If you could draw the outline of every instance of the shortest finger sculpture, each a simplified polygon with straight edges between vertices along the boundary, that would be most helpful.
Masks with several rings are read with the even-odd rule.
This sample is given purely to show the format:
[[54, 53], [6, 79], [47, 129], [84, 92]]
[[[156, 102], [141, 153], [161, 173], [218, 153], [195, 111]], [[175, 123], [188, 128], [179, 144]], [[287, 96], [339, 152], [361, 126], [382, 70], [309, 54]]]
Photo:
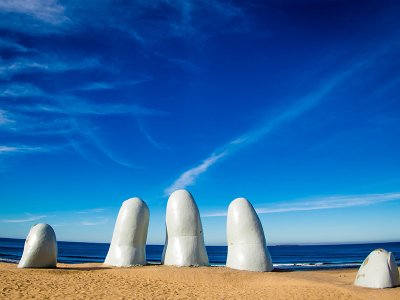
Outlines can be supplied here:
[[392, 253], [387, 251], [383, 249], [376, 249], [369, 254], [360, 267], [355, 280], [354, 284], [357, 286], [371, 288], [387, 288], [397, 286], [400, 284], [399, 279], [399, 273], [397, 265], [394, 257]]
[[104, 263], [108, 265], [120, 267], [126, 267], [146, 264], [146, 253], [145, 249], [149, 222], [149, 209], [145, 202], [139, 198], [135, 197], [124, 201], [120, 209], [116, 222], [109, 250]]
[[273, 270], [273, 266], [271, 258], [266, 245], [266, 242], [262, 225], [251, 203], [246, 198], [237, 198], [231, 202], [228, 209], [227, 222], [227, 236], [228, 252], [226, 266], [230, 268], [242, 270], [264, 272]]
[[55, 233], [52, 227], [47, 224], [42, 223], [34, 225], [31, 229], [26, 239], [22, 256], [17, 268], [52, 268], [56, 267], [57, 263], [57, 257], [58, 251], [56, 237]]

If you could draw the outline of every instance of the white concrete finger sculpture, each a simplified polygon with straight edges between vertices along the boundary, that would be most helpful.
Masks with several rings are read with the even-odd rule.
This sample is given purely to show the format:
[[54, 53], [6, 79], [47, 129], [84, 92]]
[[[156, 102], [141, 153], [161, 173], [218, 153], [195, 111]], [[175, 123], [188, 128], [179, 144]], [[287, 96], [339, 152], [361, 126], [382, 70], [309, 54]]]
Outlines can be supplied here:
[[58, 251], [56, 237], [55, 233], [52, 227], [48, 224], [40, 223], [42, 224], [37, 224], [31, 228], [26, 240], [25, 243], [22, 257], [18, 265], [18, 268], [52, 268], [56, 267], [57, 263], [57, 259]]
[[177, 190], [171, 194], [168, 200], [166, 214], [166, 240], [161, 262], [166, 265], [185, 266], [205, 266], [209, 265], [209, 261], [204, 242], [203, 231], [198, 208], [191, 194], [185, 190]]
[[146, 264], [146, 244], [149, 221], [149, 209], [145, 202], [139, 198], [132, 198], [123, 202], [116, 221], [110, 247], [104, 263], [108, 265], [122, 267], [126, 267]]
[[228, 209], [227, 224], [227, 236], [228, 252], [226, 266], [230, 268], [242, 270], [263, 272], [273, 270], [273, 266], [271, 258], [266, 245], [266, 242], [262, 225], [251, 203], [246, 198], [237, 198], [231, 202]]
[[383, 249], [376, 249], [369, 254], [360, 267], [355, 280], [354, 284], [357, 286], [371, 288], [387, 288], [396, 286], [400, 285], [399, 278], [399, 273], [397, 265], [394, 257], [392, 253], [387, 251]]

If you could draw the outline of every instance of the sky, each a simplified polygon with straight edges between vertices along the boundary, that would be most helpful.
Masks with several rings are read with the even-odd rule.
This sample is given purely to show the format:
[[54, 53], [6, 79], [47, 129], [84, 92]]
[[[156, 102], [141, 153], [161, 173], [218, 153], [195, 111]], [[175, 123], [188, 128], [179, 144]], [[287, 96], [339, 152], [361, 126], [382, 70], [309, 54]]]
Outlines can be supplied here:
[[141, 197], [150, 207], [149, 244], [163, 244], [165, 237], [165, 210], [169, 193], [184, 187], [191, 192], [199, 207], [207, 245], [226, 245], [226, 214], [229, 203], [237, 197], [246, 197], [258, 212], [269, 245], [400, 241], [400, 3], [396, 1], [324, 1], [320, 0], [238, 1], [150, 0], [146, 1], [76, 0], [8, 0], [0, 3], [0, 237], [25, 238], [33, 224], [45, 222], [54, 227], [58, 240], [70, 241], [109, 242], [121, 202], [132, 197]]

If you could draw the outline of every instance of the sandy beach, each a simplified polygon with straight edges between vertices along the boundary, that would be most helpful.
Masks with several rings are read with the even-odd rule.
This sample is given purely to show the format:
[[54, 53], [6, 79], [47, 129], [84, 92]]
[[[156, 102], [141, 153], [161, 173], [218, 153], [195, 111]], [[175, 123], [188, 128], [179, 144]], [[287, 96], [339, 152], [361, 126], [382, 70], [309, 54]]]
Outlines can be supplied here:
[[58, 264], [58, 269], [18, 269], [16, 264], [0, 263], [0, 298], [5, 299], [20, 299], [24, 298], [53, 299], [61, 298], [72, 299], [217, 299], [363, 299], [400, 299], [400, 287], [396, 288], [377, 290], [356, 287], [352, 285], [357, 269], [319, 271], [277, 272], [263, 273], [239, 271], [221, 267], [186, 267], [182, 268], [162, 266], [150, 266], [130, 268], [110, 268], [100, 264], [82, 264], [76, 265]]

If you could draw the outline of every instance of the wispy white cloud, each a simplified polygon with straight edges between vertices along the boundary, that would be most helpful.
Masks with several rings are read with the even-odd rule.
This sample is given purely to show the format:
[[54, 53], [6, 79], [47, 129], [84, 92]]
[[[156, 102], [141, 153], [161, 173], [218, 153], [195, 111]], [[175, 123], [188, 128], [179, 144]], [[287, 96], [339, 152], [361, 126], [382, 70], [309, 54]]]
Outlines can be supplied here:
[[[11, 132], [16, 136], [25, 136], [29, 135], [38, 136], [48, 135], [63, 136], [68, 135], [67, 140], [81, 136], [81, 128], [74, 123], [74, 118], [90, 121], [92, 117], [118, 115], [147, 116], [164, 115], [164, 112], [139, 105], [130, 101], [121, 102], [113, 101], [88, 101], [80, 97], [75, 97], [74, 92], [78, 90], [100, 90], [116, 88], [123, 85], [136, 85], [151, 79], [147, 76], [142, 76], [142, 79], [111, 82], [88, 82], [77, 88], [50, 93], [31, 83], [10, 81], [0, 85], [0, 97], [9, 100], [0, 102], [0, 130]], [[67, 71], [84, 71], [101, 66], [104, 69], [97, 58], [93, 57], [78, 61], [57, 55], [40, 52], [32, 52], [30, 57], [18, 56], [5, 60], [0, 57], [0, 78], [9, 79], [16, 75], [30, 73], [59, 73]], [[42, 147], [12, 146], [2, 146], [0, 154], [32, 153], [42, 151], [47, 151], [47, 145]], [[124, 166], [133, 167], [132, 165], [120, 159], [104, 146], [100, 139], [91, 135], [88, 140], [114, 162]], [[76, 141], [70, 145], [81, 144], [81, 141]], [[11, 46], [10, 42], [4, 42], [7, 46]], [[59, 139], [54, 141], [58, 143]]]
[[192, 74], [200, 73], [202, 70], [202, 68], [191, 61], [178, 58], [170, 58], [166, 57], [167, 62], [168, 61], [175, 66], [177, 66], [183, 70], [189, 73], [194, 73]]
[[105, 82], [92, 82], [87, 84], [76, 88], [75, 90], [89, 91], [106, 90], [116, 89], [116, 87], [117, 87], [115, 83]]
[[[0, 103], [0, 125], [2, 130], [8, 130], [16, 134], [31, 135], [29, 134], [40, 135], [67, 133], [73, 130], [80, 130], [73, 122], [73, 118], [76, 117], [89, 119], [96, 116], [126, 115], [139, 116], [161, 116], [167, 114], [162, 111], [141, 106], [135, 103], [98, 102], [88, 101], [82, 98], [66, 94], [51, 94], [30, 83], [13, 83], [0, 85], [0, 96], [10, 100]], [[16, 103], [16, 98], [25, 100]]]
[[86, 84], [79, 86], [78, 87], [69, 89], [68, 91], [72, 91], [76, 90], [81, 91], [92, 91], [109, 90], [113, 90], [118, 88], [122, 86], [132, 86], [140, 84], [146, 82], [150, 81], [150, 77], [144, 77], [146, 78], [136, 80], [122, 81], [102, 81], [90, 82]]
[[254, 129], [249, 131], [244, 134], [237, 137], [230, 142], [222, 146], [215, 149], [210, 156], [205, 159], [198, 165], [184, 172], [175, 180], [173, 184], [164, 190], [164, 194], [168, 194], [172, 192], [176, 189], [184, 188], [193, 184], [198, 176], [204, 173], [210, 167], [215, 164], [223, 158], [233, 154], [240, 149], [248, 146], [264, 138], [284, 124], [294, 120], [315, 107], [331, 92], [340, 85], [353, 74], [361, 69], [370, 60], [367, 60], [355, 63], [352, 67], [338, 73], [329, 80], [325, 82], [313, 92], [306, 96], [299, 99], [291, 106], [276, 116], [265, 120]]
[[[190, 0], [178, 1], [153, 0], [149, 1], [132, 1], [116, 5], [113, 0], [91, 1], [80, 1], [74, 0], [68, 1], [46, 0], [2, 0], [0, 4], [0, 28], [10, 29], [32, 35], [41, 35], [51, 33], [63, 34], [70, 33], [71, 29], [76, 32], [89, 27], [95, 30], [103, 29], [105, 27], [124, 31], [131, 35], [133, 39], [143, 46], [159, 42], [169, 38], [184, 38], [196, 36], [196, 41], [203, 40], [213, 31], [224, 32], [243, 27], [244, 14], [240, 8], [226, 1], [194, 1]], [[163, 14], [167, 9], [171, 14]], [[202, 18], [205, 14], [208, 18]], [[234, 23], [229, 21], [236, 19]], [[148, 16], [158, 16], [153, 18]]]
[[14, 51], [23, 52], [23, 53], [28, 52], [28, 49], [26, 47], [11, 39], [8, 39], [0, 37], [0, 49], [10, 49]]
[[78, 211], [75, 213], [80, 214], [84, 214], [97, 213], [101, 213], [105, 211], [107, 209], [103, 208], [92, 208], [94, 209], [90, 209]]
[[201, 164], [184, 172], [173, 184], [164, 191], [165, 195], [169, 195], [170, 194], [174, 191], [178, 189], [180, 189], [193, 184], [198, 176], [203, 173], [207, 171], [208, 168], [214, 164], [226, 154], [225, 152], [222, 152], [216, 155], [213, 155], [204, 160]]
[[162, 145], [153, 138], [153, 137], [148, 131], [145, 127], [139, 117], [137, 120], [138, 126], [140, 131], [148, 142], [156, 148], [160, 150], [164, 150], [167, 148], [163, 145]]
[[16, 74], [25, 73], [43, 72], [46, 73], [57, 73], [74, 70], [82, 70], [89, 69], [101, 66], [100, 61], [96, 58], [87, 58], [82, 61], [76, 61], [63, 59], [59, 57], [45, 54], [42, 53], [31, 58], [24, 58], [18, 57], [14, 59], [10, 60], [5, 60], [0, 58], [0, 77], [5, 78], [9, 78]]
[[[85, 145], [96, 148], [102, 152], [106, 157], [115, 163], [122, 166], [132, 168], [138, 168], [131, 163], [121, 158], [107, 147], [100, 137], [99, 130], [92, 121], [95, 116], [111, 116], [115, 115], [136, 116], [162, 116], [166, 114], [162, 111], [144, 107], [133, 103], [100, 102], [87, 101], [78, 97], [67, 95], [52, 95], [32, 85], [16, 84], [7, 89], [3, 89], [3, 96], [8, 96], [19, 97], [25, 100], [16, 104], [15, 101], [3, 101], [0, 105], [0, 130], [11, 132], [17, 136], [25, 136], [29, 135], [33, 136], [54, 135], [65, 137], [69, 145], [85, 158], [88, 156], [81, 150]], [[37, 152], [51, 151], [65, 148], [65, 144], [59, 145], [64, 142], [60, 139], [56, 139], [53, 146], [47, 145], [40, 147], [35, 147], [7, 145], [0, 147], [0, 154], [32, 153]], [[40, 94], [41, 97], [30, 99], [27, 102], [26, 97]]]
[[[98, 150], [99, 150], [111, 161], [118, 165], [129, 168], [137, 169], [138, 167], [127, 161], [119, 157], [115, 154], [107, 147], [106, 147], [101, 139], [91, 130], [87, 128], [83, 128], [82, 126], [79, 126], [81, 136], [86, 138], [87, 140], [91, 141], [91, 145], [92, 145], [96, 146]], [[85, 157], [85, 154], [83, 154], [83, 157]]]
[[2, 219], [1, 222], [8, 223], [23, 223], [36, 221], [45, 218], [49, 216], [45, 215], [38, 215], [26, 214], [26, 216], [25, 218], [15, 219]]
[[[116, 103], [116, 101], [110, 102], [100, 102], [87, 101], [83, 98], [68, 94], [54, 94], [44, 91], [36, 85], [26, 82], [13, 82], [6, 84], [0, 84], [0, 97], [5, 98], [41, 98], [34, 101], [16, 104], [9, 102], [4, 102], [0, 105], [4, 107], [8, 107], [15, 112], [23, 112], [31, 114], [33, 112], [49, 113], [69, 115], [116, 115], [120, 114], [129, 115], [165, 115], [166, 113], [162, 111], [144, 107], [134, 103]], [[0, 110], [0, 114], [5, 115], [6, 110]], [[125, 84], [135, 84], [130, 81]], [[99, 84], [95, 82], [93, 88]]]
[[58, 1], [54, 0], [28, 0], [30, 1], [22, 0], [4, 0], [0, 2], [0, 12], [5, 13], [14, 13], [26, 15], [43, 22], [52, 24], [53, 25], [57, 25], [63, 23], [69, 19], [64, 15], [65, 9]]
[[[26, 136], [37, 137], [51, 136], [51, 135], [60, 137], [69, 134], [73, 133], [74, 129], [71, 128], [69, 120], [65, 118], [55, 118], [51, 119], [51, 115], [44, 119], [36, 117], [35, 115], [27, 115], [15, 113], [10, 116], [12, 117], [11, 122], [6, 123], [0, 126], [0, 131], [13, 134], [13, 136], [20, 137]], [[56, 146], [53, 140], [53, 147], [57, 148]], [[51, 146], [50, 144], [45, 146]]]
[[11, 124], [15, 123], [15, 121], [11, 119], [8, 112], [4, 110], [0, 109], [0, 126], [10, 125]]
[[85, 220], [80, 222], [81, 225], [86, 226], [95, 226], [105, 224], [109, 221], [108, 220], [107, 218], [97, 218], [94, 220]]
[[12, 82], [12, 83], [0, 85], [0, 97], [20, 98], [21, 97], [34, 97], [43, 95], [43, 93], [41, 89], [34, 85], [30, 83], [20, 82]]
[[114, 153], [105, 145], [96, 128], [92, 128], [90, 122], [83, 122], [72, 116], [70, 117], [70, 121], [73, 133], [66, 136], [69, 142], [71, 147], [83, 158], [87, 160], [99, 164], [103, 164], [93, 157], [93, 151], [88, 152], [87, 148], [91, 149], [91, 150], [95, 149], [99, 150], [101, 154], [114, 163], [121, 166], [130, 168], [137, 169], [137, 167], [131, 163], [124, 160]]
[[[51, 114], [70, 116], [94, 116], [117, 115], [149, 115], [153, 116], [157, 115], [161, 116], [166, 114], [165, 112], [141, 106], [134, 103], [125, 104], [89, 102], [81, 98], [70, 96], [54, 96], [47, 94], [41, 98], [42, 102], [34, 102], [25, 104], [21, 104], [15, 107], [14, 111], [29, 113], [36, 112]], [[50, 101], [43, 101], [45, 97]]]
[[23, 145], [14, 146], [0, 145], [0, 155], [3, 154], [12, 154], [23, 153], [42, 152], [48, 152], [50, 148], [39, 147], [35, 147]]
[[[170, 35], [180, 37], [186, 37], [195, 35], [200, 39], [207, 36], [207, 32], [205, 32], [204, 28], [213, 27], [213, 30], [217, 32], [223, 28], [225, 29], [222, 30], [234, 30], [243, 25], [239, 20], [239, 18], [243, 18], [244, 12], [237, 6], [235, 6], [231, 3], [224, 1], [205, 1], [201, 2], [197, 1], [167, 1], [168, 5], [177, 12], [177, 18], [166, 20], [164, 25], [168, 30]], [[227, 29], [226, 26], [220, 26], [231, 19], [236, 18], [235, 26], [231, 26]], [[201, 15], [199, 12], [208, 16], [208, 20], [198, 17]], [[155, 1], [161, 4], [165, 1]]]
[[[77, 101], [72, 105], [67, 105], [55, 106], [56, 102], [43, 104], [29, 103], [14, 107], [14, 112], [11, 116], [6, 110], [0, 110], [0, 131], [5, 132], [11, 132], [13, 136], [22, 137], [28, 136], [37, 137], [52, 135], [58, 137], [50, 144], [42, 145], [40, 143], [34, 146], [24, 145], [0, 145], [0, 155], [7, 157], [18, 154], [38, 153], [42, 152], [55, 153], [68, 148], [75, 150], [77, 154], [88, 160], [97, 163], [101, 163], [95, 158], [99, 154], [104, 155], [102, 162], [104, 162], [104, 157], [118, 165], [129, 168], [137, 169], [138, 167], [128, 159], [124, 158], [114, 149], [107, 144], [102, 135], [102, 128], [97, 127], [96, 122], [92, 122], [92, 118], [96, 116], [127, 115], [125, 116], [145, 116], [164, 115], [163, 112], [142, 107], [132, 104], [102, 104], [90, 103], [82, 101]], [[142, 131], [146, 139], [152, 138]], [[153, 144], [159, 146], [156, 141], [152, 140]], [[100, 152], [92, 152], [97, 149]], [[11, 102], [11, 106], [15, 104]]]
[[[266, 214], [290, 212], [307, 211], [329, 209], [333, 209], [372, 205], [392, 201], [400, 201], [400, 193], [384, 193], [382, 194], [372, 194], [350, 195], [329, 196], [323, 197], [315, 197], [307, 199], [290, 201], [282, 203], [278, 203], [267, 207], [259, 207], [255, 209], [258, 214]], [[219, 211], [202, 214], [203, 217], [223, 217], [227, 215], [227, 210]]]
[[40, 105], [36, 107], [38, 109], [44, 112], [61, 114], [76, 115], [141, 115], [165, 115], [165, 113], [161, 111], [140, 106], [136, 104], [117, 104], [109, 103], [105, 104], [97, 103], [93, 103], [87, 102], [82, 99], [72, 97], [71, 100], [74, 101], [73, 105], [70, 103], [65, 103], [66, 101], [60, 105], [57, 106], [53, 105]]

